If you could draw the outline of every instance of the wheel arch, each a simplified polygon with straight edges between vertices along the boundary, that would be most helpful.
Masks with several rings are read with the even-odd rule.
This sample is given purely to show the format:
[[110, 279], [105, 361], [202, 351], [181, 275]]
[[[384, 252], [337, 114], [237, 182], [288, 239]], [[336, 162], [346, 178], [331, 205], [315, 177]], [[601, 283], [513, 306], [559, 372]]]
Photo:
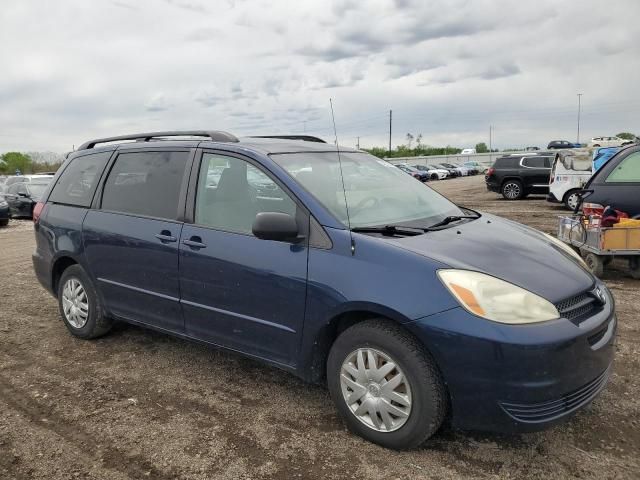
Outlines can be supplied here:
[[[323, 383], [326, 377], [326, 363], [329, 352], [333, 344], [340, 334], [350, 327], [368, 320], [381, 319], [389, 322], [399, 327], [410, 335], [415, 337], [414, 333], [403, 325], [411, 321], [403, 315], [382, 306], [378, 308], [371, 306], [354, 308], [336, 313], [315, 333], [314, 338], [310, 341], [311, 347], [304, 363], [303, 378], [309, 382], [318, 384]], [[431, 354], [427, 345], [423, 347]]]
[[58, 284], [61, 277], [65, 270], [71, 266], [79, 263], [76, 259], [69, 255], [60, 255], [54, 262], [52, 266], [51, 273], [51, 287], [53, 292], [57, 297], [58, 289]]

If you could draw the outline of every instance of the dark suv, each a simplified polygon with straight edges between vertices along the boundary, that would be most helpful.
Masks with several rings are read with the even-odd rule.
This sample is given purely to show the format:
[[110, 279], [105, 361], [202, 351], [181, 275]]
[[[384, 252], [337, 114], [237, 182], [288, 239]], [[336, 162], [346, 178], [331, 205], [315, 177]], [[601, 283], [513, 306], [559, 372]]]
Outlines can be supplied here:
[[502, 194], [506, 200], [516, 200], [524, 198], [530, 194], [547, 194], [549, 190], [549, 180], [553, 156], [542, 154], [523, 155], [518, 153], [498, 158], [485, 175], [485, 181], [488, 190]]
[[[38, 280], [57, 298], [62, 319], [70, 333], [85, 340], [106, 334], [116, 319], [251, 356], [313, 382], [325, 383], [340, 415], [351, 430], [369, 440], [391, 448], [410, 448], [422, 444], [448, 417], [454, 427], [513, 432], [536, 430], [553, 425], [589, 403], [606, 386], [613, 358], [616, 323], [613, 299], [604, 284], [593, 276], [576, 253], [557, 239], [522, 225], [456, 205], [391, 164], [366, 153], [304, 138], [239, 138], [223, 132], [159, 132], [89, 141], [68, 157], [34, 211], [36, 249], [32, 258]], [[509, 261], [508, 251], [517, 252], [517, 260]]]

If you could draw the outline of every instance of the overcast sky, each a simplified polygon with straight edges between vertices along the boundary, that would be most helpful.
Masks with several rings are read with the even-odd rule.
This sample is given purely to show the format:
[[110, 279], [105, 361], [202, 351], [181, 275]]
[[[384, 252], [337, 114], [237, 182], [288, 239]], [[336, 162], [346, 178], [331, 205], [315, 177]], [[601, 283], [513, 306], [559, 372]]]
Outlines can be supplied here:
[[354, 146], [359, 135], [361, 147], [388, 144], [388, 110], [393, 109], [393, 145], [404, 143], [407, 132], [423, 134], [423, 144], [467, 147], [488, 139], [489, 125], [494, 125], [494, 147], [545, 145], [550, 139], [576, 139], [577, 93], [584, 93], [580, 140], [629, 130], [640, 134], [640, 54], [640, 0], [577, 0], [573, 1], [429, 0], [254, 1], [142, 0], [49, 1], [24, 0], [3, 3], [0, 14], [0, 151], [50, 150], [64, 152], [90, 138], [163, 129], [222, 129], [236, 134], [307, 133], [334, 139], [328, 98], [333, 99], [340, 144]]

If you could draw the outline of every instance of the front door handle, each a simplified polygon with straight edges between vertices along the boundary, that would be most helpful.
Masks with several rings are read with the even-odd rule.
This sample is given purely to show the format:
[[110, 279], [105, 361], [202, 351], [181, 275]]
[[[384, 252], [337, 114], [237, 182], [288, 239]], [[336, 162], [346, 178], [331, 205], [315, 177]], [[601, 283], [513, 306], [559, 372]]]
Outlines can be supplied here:
[[176, 242], [177, 238], [174, 236], [172, 236], [170, 231], [166, 230], [162, 230], [159, 234], [154, 235], [158, 239], [163, 243], [167, 243]]
[[202, 243], [202, 239], [197, 236], [193, 236], [189, 239], [187, 239], [183, 240], [183, 244], [192, 248], [197, 249], [206, 248], [206, 244]]

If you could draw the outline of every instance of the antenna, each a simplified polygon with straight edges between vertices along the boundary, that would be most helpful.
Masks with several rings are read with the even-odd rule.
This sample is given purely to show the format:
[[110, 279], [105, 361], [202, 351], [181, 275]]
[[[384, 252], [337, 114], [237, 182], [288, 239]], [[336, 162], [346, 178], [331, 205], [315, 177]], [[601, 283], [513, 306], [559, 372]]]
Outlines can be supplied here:
[[330, 104], [335, 140], [336, 150], [338, 158], [342, 187], [345, 201], [345, 205], [347, 217], [347, 221], [351, 242], [351, 250], [352, 256], [355, 252], [355, 245], [351, 229], [349, 210], [344, 179], [344, 176], [342, 167], [340, 151], [338, 141], [336, 125], [335, 121], [335, 117], [333, 107], [332, 100], [333, 99], [329, 98]]

